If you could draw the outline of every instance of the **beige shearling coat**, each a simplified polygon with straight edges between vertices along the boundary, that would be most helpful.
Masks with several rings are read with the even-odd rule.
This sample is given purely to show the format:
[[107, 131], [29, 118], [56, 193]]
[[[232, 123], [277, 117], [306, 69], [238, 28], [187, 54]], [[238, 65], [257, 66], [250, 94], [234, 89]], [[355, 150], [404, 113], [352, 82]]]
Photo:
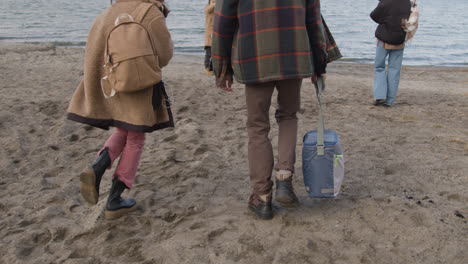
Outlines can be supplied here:
[[213, 23], [214, 21], [214, 15], [215, 3], [211, 3], [214, 2], [211, 0], [210, 3], [205, 6], [205, 47], [211, 47], [212, 45]]
[[169, 107], [168, 98], [162, 83], [140, 91], [127, 93], [121, 92], [110, 98], [106, 99], [102, 91], [100, 81], [105, 74], [104, 67], [104, 54], [106, 38], [109, 32], [114, 26], [114, 21], [120, 14], [125, 13], [131, 14], [141, 2], [154, 2], [154, 7], [150, 8], [142, 22], [152, 36], [155, 55], [159, 64], [157, 68], [160, 69], [168, 64], [173, 54], [173, 45], [170, 34], [167, 28], [164, 15], [161, 11], [162, 3], [152, 0], [119, 0], [97, 17], [89, 33], [85, 54], [84, 75], [71, 100], [68, 110], [68, 119], [108, 130], [111, 126], [137, 132], [150, 132], [160, 129], [174, 126], [172, 115]]

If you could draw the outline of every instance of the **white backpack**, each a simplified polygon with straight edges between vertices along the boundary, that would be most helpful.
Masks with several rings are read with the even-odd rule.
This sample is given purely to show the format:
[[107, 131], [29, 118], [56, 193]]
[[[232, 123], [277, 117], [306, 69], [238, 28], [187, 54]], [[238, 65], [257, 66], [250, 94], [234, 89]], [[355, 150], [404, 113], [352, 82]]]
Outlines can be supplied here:
[[408, 19], [403, 19], [402, 24], [403, 30], [407, 33], [406, 35], [406, 39], [405, 41], [407, 42], [412, 40], [418, 28], [419, 22], [419, 9], [416, 0], [411, 0], [411, 11], [410, 15]]

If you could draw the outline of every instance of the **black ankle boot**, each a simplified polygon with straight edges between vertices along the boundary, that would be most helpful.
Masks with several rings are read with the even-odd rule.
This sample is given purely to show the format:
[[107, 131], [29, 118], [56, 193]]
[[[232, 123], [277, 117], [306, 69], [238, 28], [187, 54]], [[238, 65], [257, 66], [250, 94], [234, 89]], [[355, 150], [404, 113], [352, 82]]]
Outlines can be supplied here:
[[126, 199], [126, 200], [121, 197], [122, 192], [128, 188], [124, 183], [120, 181], [116, 178], [112, 179], [112, 184], [109, 196], [107, 201], [105, 213], [105, 218], [108, 220], [116, 219], [126, 214], [135, 210], [136, 208], [136, 200], [132, 198]]
[[273, 217], [272, 202], [272, 198], [271, 194], [267, 197], [266, 201], [260, 198], [260, 196], [256, 194], [252, 194], [249, 200], [249, 203], [248, 208], [252, 211], [260, 218], [264, 220], [271, 220]]
[[98, 200], [99, 196], [99, 188], [102, 177], [106, 170], [111, 164], [111, 160], [108, 152], [108, 148], [105, 148], [100, 154], [96, 160], [91, 166], [81, 173], [80, 177], [81, 185], [80, 191], [83, 197], [88, 203], [92, 204], [96, 204]]

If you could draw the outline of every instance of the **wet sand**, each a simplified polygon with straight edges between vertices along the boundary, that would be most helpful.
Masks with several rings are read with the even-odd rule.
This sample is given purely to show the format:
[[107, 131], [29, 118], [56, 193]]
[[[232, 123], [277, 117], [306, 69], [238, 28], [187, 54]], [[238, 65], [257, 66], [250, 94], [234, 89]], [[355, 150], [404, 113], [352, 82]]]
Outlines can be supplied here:
[[[337, 199], [315, 199], [307, 197], [301, 178], [301, 135], [316, 127], [317, 111], [312, 85], [304, 80], [297, 147], [297, 174], [294, 182], [302, 205], [296, 209], [284, 209], [275, 205], [275, 218], [271, 221], [257, 220], [246, 208], [249, 193], [245, 99], [242, 86], [236, 83], [231, 94], [214, 89], [213, 77], [203, 73], [202, 58], [198, 56], [177, 55], [163, 73], [173, 99], [176, 128], [149, 134], [135, 186], [128, 194], [139, 201], [139, 210], [114, 222], [103, 220], [103, 209], [111, 179], [111, 171], [104, 176], [99, 204], [90, 208], [80, 197], [78, 175], [93, 159], [110, 132], [75, 123], [64, 119], [68, 102], [82, 75], [83, 49], [57, 47], [45, 44], [35, 45], [0, 43], [0, 263], [281, 263], [390, 263], [439, 263], [462, 264], [468, 259], [468, 68], [430, 67], [403, 67], [400, 94], [394, 107], [386, 108], [372, 106], [372, 65], [334, 63], [329, 66], [327, 89], [324, 96], [327, 128], [337, 130], [341, 137], [346, 161], [346, 172], [343, 191]], [[271, 136], [276, 149], [277, 125], [272, 124]]]

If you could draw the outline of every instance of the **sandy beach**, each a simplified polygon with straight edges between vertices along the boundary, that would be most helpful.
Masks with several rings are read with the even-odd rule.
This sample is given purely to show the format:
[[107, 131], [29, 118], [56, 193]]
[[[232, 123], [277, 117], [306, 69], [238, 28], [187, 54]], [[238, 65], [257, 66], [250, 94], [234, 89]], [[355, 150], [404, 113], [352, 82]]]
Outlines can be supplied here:
[[[247, 160], [246, 110], [243, 86], [235, 83], [232, 94], [215, 89], [213, 77], [203, 73], [202, 56], [176, 55], [163, 73], [173, 100], [176, 128], [149, 134], [134, 188], [126, 195], [137, 198], [140, 210], [115, 221], [104, 221], [103, 210], [111, 179], [110, 170], [104, 176], [99, 204], [91, 207], [82, 200], [79, 191], [79, 174], [93, 159], [110, 132], [65, 120], [68, 102], [82, 75], [84, 49], [59, 47], [49, 44], [20, 44], [0, 42], [0, 263], [145, 263], [286, 263], [373, 264], [422, 263], [464, 264], [468, 258], [468, 67], [404, 67], [398, 99], [394, 108], [372, 106], [373, 66], [347, 63], [332, 63], [329, 67], [327, 88], [324, 96], [327, 128], [338, 130], [346, 160], [346, 172], [341, 195], [335, 199], [316, 199], [308, 197], [303, 186], [301, 164], [302, 134], [316, 127], [317, 107], [311, 82], [304, 80], [297, 147], [297, 171], [294, 182], [301, 204], [299, 208], [287, 210], [275, 205], [275, 218], [271, 221], [258, 220], [247, 210], [247, 200], [250, 193]], [[277, 126], [272, 123], [271, 137], [276, 148]], [[273, 122], [274, 106], [270, 116]]]

